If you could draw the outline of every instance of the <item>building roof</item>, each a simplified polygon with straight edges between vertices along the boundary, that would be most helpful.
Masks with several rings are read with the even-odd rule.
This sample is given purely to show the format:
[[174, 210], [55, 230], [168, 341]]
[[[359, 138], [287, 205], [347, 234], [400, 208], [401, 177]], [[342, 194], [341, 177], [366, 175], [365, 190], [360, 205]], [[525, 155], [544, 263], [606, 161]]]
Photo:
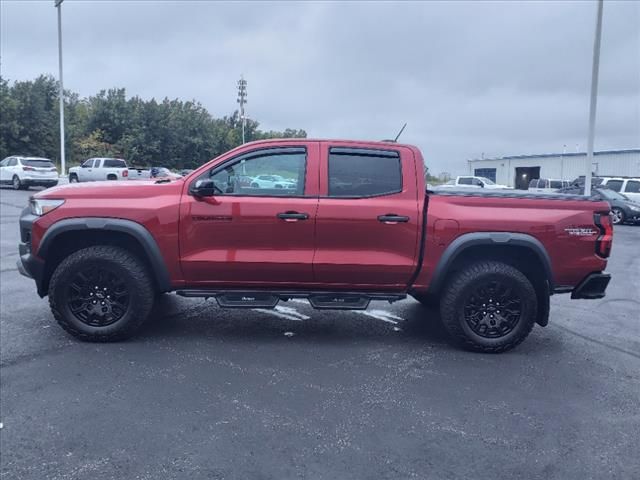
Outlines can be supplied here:
[[[477, 159], [471, 159], [470, 162], [490, 160], [501, 160], [520, 159], [537, 158], [560, 157], [565, 157], [586, 156], [587, 152], [567, 152], [565, 153], [550, 153], [544, 154], [522, 155], [506, 156], [493, 158]], [[633, 153], [640, 153], [640, 148], [635, 149], [609, 150], [594, 152], [594, 155], [616, 154]]]

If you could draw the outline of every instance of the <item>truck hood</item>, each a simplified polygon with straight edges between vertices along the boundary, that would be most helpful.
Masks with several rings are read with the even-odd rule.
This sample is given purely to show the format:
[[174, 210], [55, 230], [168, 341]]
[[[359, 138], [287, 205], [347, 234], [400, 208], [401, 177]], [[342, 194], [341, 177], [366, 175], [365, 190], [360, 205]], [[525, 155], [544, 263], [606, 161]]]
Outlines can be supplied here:
[[70, 184], [62, 185], [44, 190], [37, 193], [32, 197], [37, 198], [66, 199], [77, 198], [89, 198], [93, 199], [100, 198], [108, 199], [113, 198], [132, 198], [130, 199], [150, 197], [181, 190], [184, 181], [180, 178], [171, 181], [141, 180], [103, 181]]

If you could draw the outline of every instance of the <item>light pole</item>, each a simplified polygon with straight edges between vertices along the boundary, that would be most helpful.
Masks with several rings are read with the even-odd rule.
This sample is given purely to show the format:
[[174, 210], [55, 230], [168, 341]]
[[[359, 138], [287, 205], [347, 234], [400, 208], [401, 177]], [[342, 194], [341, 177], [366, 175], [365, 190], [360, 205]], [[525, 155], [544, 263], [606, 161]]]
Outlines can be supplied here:
[[64, 117], [64, 100], [63, 77], [62, 37], [61, 12], [61, 5], [64, 0], [54, 0], [54, 4], [57, 9], [58, 31], [59, 69], [59, 106], [60, 128], [60, 144], [61, 166], [61, 173], [64, 177], [66, 175], [65, 152]]
[[237, 101], [240, 105], [240, 113], [242, 125], [242, 143], [245, 144], [245, 117], [244, 106], [247, 102], [246, 98], [247, 96], [247, 82], [241, 74], [241, 79], [237, 82], [238, 92], [238, 96]]
[[598, 78], [599, 72], [599, 62], [601, 38], [603, 7], [603, 0], [598, 0], [597, 7], [597, 13], [593, 55], [591, 89], [589, 119], [589, 125], [585, 179], [584, 196], [591, 196], [591, 175], [593, 160], [593, 152], [595, 129], [595, 124], [597, 101]]

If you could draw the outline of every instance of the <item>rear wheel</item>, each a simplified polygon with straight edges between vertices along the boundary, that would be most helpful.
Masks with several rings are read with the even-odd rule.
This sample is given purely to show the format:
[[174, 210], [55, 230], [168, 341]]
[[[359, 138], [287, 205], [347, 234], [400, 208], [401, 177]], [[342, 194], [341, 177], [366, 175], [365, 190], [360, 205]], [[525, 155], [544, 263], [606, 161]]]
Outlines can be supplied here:
[[122, 248], [110, 246], [92, 246], [73, 253], [59, 264], [51, 279], [49, 289], [49, 300], [51, 309], [58, 323], [68, 332], [81, 340], [99, 342], [123, 340], [133, 335], [144, 322], [151, 311], [155, 295], [153, 284], [144, 264], [135, 256]]
[[259, 184], [255, 182], [254, 182], [250, 184], [251, 188], [259, 188]]
[[107, 176], [107, 180], [112, 180], [110, 181], [116, 180], [118, 179], [116, 175], [112, 174], [110, 174]]
[[14, 175], [12, 179], [12, 186], [14, 190], [19, 190], [24, 188], [20, 179], [17, 175]]
[[615, 206], [612, 210], [612, 220], [613, 224], [620, 224], [624, 223], [625, 219], [625, 215], [623, 210]]
[[521, 343], [530, 334], [537, 317], [537, 295], [532, 285], [524, 274], [512, 266], [496, 261], [478, 262], [456, 274], [447, 285], [441, 301], [441, 320], [455, 342], [471, 350], [490, 353], [497, 353], [509, 350]]

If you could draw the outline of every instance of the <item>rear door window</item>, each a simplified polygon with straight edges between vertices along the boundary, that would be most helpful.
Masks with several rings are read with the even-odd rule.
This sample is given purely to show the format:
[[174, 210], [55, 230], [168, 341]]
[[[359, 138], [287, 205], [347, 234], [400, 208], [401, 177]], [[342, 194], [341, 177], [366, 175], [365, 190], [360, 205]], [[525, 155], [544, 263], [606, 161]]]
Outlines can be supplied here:
[[364, 149], [340, 148], [334, 147], [329, 150], [328, 173], [329, 178], [328, 187], [328, 197], [336, 197], [359, 198], [389, 195], [402, 192], [402, 183], [400, 157], [399, 153], [395, 151]]
[[458, 184], [463, 185], [472, 185], [472, 178], [470, 177], [460, 177], [458, 181]]
[[620, 192], [621, 188], [622, 188], [623, 180], [609, 180], [605, 183], [608, 188], [617, 192]]
[[127, 168], [126, 163], [124, 160], [116, 159], [105, 159], [103, 163], [103, 167], [106, 168]]

